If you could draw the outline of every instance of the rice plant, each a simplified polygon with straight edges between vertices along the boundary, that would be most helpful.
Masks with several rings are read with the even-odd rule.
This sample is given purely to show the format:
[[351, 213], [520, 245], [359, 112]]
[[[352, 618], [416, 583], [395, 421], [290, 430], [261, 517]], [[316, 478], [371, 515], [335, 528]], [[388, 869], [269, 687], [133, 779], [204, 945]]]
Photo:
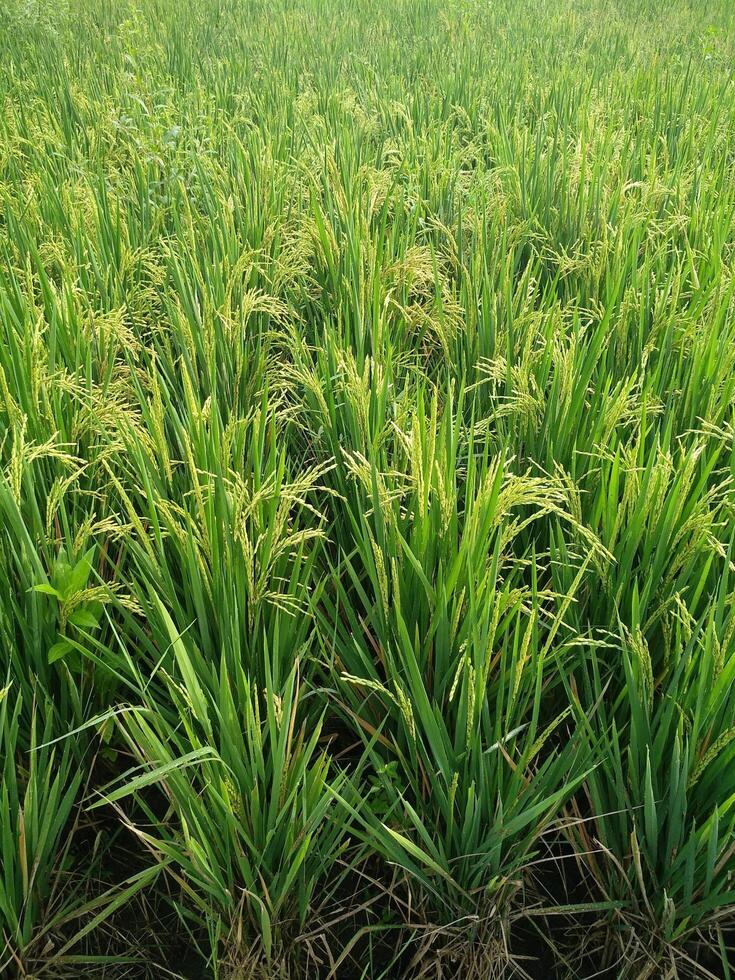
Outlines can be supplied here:
[[730, 977], [735, 953], [733, 730], [735, 446], [735, 7], [727, 0], [384, 0], [104, 0], [0, 0], [0, 715], [1, 769], [0, 973], [16, 976], [425, 978], [430, 977]]

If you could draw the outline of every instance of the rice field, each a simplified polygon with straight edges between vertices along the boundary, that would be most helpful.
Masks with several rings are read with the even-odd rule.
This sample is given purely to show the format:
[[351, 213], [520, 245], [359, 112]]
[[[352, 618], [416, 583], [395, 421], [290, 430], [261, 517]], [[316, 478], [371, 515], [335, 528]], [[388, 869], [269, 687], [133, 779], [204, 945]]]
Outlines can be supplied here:
[[425, 980], [733, 978], [735, 973], [735, 6], [726, 0], [35, 0], [0, 0], [0, 978], [182, 978], [186, 980]]

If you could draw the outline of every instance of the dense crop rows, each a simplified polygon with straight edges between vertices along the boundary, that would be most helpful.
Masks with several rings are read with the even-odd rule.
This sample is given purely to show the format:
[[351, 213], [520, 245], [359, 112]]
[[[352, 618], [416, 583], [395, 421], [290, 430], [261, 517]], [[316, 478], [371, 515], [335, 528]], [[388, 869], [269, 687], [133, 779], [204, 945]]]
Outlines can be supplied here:
[[735, 939], [735, 6], [727, 0], [309, 0], [0, 0], [0, 974], [4, 977], [438, 978], [543, 977], [731, 977], [727, 954]]

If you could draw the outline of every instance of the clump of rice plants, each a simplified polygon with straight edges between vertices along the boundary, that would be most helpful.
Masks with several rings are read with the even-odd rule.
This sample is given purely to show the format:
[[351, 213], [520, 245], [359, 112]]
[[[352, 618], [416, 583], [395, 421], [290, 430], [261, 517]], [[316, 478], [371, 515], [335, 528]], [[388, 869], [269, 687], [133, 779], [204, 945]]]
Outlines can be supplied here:
[[735, 7], [726, 0], [498, 0], [273, 0], [68, 0], [51, 8], [29, 0], [0, 0], [0, 902], [0, 973], [15, 976], [291, 978], [610, 977], [731, 977], [735, 963], [734, 671], [735, 347]]

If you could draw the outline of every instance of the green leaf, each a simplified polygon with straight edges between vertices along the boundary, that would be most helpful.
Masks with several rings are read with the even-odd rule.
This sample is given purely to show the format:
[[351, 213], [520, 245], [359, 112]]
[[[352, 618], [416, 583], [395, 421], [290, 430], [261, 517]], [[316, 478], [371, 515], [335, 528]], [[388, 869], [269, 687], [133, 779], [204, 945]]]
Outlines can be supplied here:
[[48, 663], [51, 664], [60, 660], [66, 656], [73, 648], [72, 644], [67, 639], [62, 639], [53, 644], [48, 653]]
[[51, 596], [63, 602], [63, 598], [59, 591], [49, 584], [45, 583], [43, 583], [33, 586], [33, 591]]

